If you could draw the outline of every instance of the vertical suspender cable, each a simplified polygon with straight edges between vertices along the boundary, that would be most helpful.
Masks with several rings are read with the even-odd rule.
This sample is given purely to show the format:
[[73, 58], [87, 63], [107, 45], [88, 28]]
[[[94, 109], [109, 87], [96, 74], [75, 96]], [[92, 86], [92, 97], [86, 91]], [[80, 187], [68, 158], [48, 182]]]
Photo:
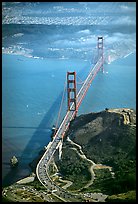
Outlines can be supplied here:
[[62, 108], [64, 99], [64, 97], [66, 89], [66, 80], [65, 80], [63, 93], [61, 102], [59, 111], [58, 116], [56, 123], [56, 127], [55, 130], [57, 129], [59, 121]]

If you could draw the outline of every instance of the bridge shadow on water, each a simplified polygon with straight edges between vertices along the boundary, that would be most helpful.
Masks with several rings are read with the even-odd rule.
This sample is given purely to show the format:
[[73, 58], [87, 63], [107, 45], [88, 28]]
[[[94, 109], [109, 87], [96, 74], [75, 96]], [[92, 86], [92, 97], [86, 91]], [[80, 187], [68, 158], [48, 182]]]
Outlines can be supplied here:
[[[2, 182], [2, 186], [4, 187], [5, 186], [10, 185], [18, 180], [23, 178], [28, 175], [31, 171], [31, 167], [30, 169], [29, 164], [35, 157], [37, 157], [41, 149], [42, 150], [43, 149], [45, 145], [47, 145], [51, 138], [50, 138], [52, 131], [51, 132], [51, 127], [53, 126], [55, 119], [55, 117], [58, 113], [61, 101], [62, 96], [63, 94], [63, 90], [58, 96], [52, 105], [49, 110], [44, 117], [29, 141], [27, 145], [23, 151], [19, 159], [19, 165], [15, 168], [11, 168], [10, 172], [5, 176]], [[32, 129], [32, 127], [28, 127], [31, 129]], [[9, 128], [13, 128], [11, 127], [6, 127]], [[15, 127], [15, 128], [19, 128], [18, 127]], [[23, 127], [19, 127], [20, 128], [22, 128]]]
[[[11, 169], [7, 175], [4, 178], [2, 182], [2, 187], [10, 185], [18, 180], [19, 180], [27, 176], [31, 173], [31, 168], [29, 167], [29, 163], [33, 161], [33, 159], [37, 157], [40, 151], [40, 150], [44, 149], [44, 146], [47, 145], [51, 138], [50, 137], [52, 132], [51, 129], [54, 124], [55, 118], [58, 114], [59, 109], [61, 101], [62, 96], [63, 94], [63, 90], [58, 96], [52, 105], [49, 110], [44, 117], [29, 141], [27, 145], [23, 151], [19, 159], [19, 165], [15, 168], [11, 168]], [[86, 67], [84, 67], [76, 74], [80, 77], [84, 78], [86, 73]], [[6, 128], [26, 128], [24, 127], [3, 127]], [[34, 127], [27, 127], [27, 129], [34, 129]]]

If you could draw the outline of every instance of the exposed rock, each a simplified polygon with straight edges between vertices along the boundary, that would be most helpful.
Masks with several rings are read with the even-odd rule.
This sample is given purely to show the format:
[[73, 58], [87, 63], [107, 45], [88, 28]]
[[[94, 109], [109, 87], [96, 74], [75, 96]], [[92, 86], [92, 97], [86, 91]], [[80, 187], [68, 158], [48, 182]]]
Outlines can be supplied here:
[[14, 167], [16, 167], [18, 164], [18, 159], [14, 156], [13, 156], [10, 161], [11, 162], [11, 166]]

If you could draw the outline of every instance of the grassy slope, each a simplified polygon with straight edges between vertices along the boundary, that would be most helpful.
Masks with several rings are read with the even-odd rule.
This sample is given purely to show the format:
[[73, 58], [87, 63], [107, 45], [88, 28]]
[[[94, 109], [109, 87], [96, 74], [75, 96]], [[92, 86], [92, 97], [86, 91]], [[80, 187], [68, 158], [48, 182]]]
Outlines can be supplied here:
[[[105, 193], [109, 195], [123, 193], [136, 189], [136, 128], [133, 126], [123, 124], [123, 118], [120, 114], [114, 113], [110, 113], [106, 111], [103, 111], [99, 113], [93, 113], [85, 115], [80, 116], [73, 121], [70, 129], [67, 135], [69, 135], [71, 139], [82, 146], [83, 151], [85, 155], [96, 163], [101, 163], [113, 167], [113, 171], [115, 172], [115, 179], [111, 178], [109, 172], [103, 172], [106, 170], [99, 171], [98, 179], [95, 180], [92, 186], [89, 187], [88, 191], [94, 191], [95, 188], [97, 191]], [[78, 160], [78, 159], [73, 150], [71, 151], [65, 141], [63, 152], [63, 159], [61, 163], [62, 164], [58, 163], [60, 169], [65, 178], [77, 182], [76, 180], [86, 183], [89, 178], [88, 174], [87, 165], [81, 165], [82, 161]], [[82, 187], [81, 182], [78, 183], [80, 184], [76, 183], [76, 186]], [[83, 171], [81, 166], [85, 169]], [[75, 183], [73, 188], [75, 189]], [[84, 176], [87, 175], [87, 177]]]

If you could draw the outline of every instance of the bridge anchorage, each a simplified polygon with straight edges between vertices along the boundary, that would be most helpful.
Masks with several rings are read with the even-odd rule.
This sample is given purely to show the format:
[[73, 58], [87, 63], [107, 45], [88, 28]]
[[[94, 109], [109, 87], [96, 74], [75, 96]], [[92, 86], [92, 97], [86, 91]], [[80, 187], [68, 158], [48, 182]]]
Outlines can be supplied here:
[[[54, 136], [52, 140], [48, 145], [45, 151], [45, 152], [37, 165], [36, 169], [36, 173], [38, 178], [42, 185], [49, 189], [54, 190], [56, 195], [64, 199], [65, 194], [68, 194], [69, 199], [68, 200], [72, 202], [73, 200], [73, 202], [77, 201], [79, 195], [77, 195], [67, 191], [56, 185], [50, 177], [48, 173], [50, 162], [52, 158], [56, 151], [57, 150], [59, 149], [59, 159], [61, 159], [62, 150], [63, 138], [69, 127], [70, 123], [76, 116], [78, 109], [90, 86], [95, 77], [100, 70], [104, 71], [103, 66], [104, 61], [103, 50], [103, 37], [98, 37], [98, 59], [94, 67], [91, 67], [90, 71], [82, 86], [78, 92], [77, 94], [76, 79], [76, 72], [67, 72], [67, 108], [68, 106], [67, 112], [59, 127], [60, 128], [54, 127], [54, 129], [56, 129]], [[61, 105], [63, 102], [63, 98], [62, 96], [62, 100]], [[61, 109], [62, 105], [60, 108]]]

